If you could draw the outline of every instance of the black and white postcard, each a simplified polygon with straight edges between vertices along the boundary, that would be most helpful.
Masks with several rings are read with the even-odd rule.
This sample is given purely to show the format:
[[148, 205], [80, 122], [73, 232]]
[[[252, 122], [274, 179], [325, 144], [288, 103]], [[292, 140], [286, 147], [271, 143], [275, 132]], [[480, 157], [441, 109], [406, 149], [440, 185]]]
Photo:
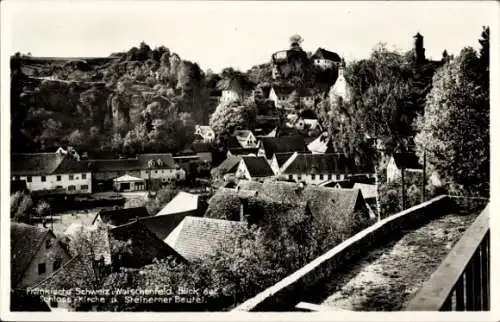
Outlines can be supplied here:
[[493, 183], [494, 110], [498, 107], [498, 77], [498, 2], [441, 2], [379, 1], [375, 2], [227, 1], [7, 1], [1, 3], [2, 41], [2, 226], [2, 320], [82, 320], [187, 319], [264, 320], [274, 316], [283, 319], [381, 319], [377, 313], [392, 312], [383, 319], [494, 319], [493, 263], [496, 234], [489, 231], [494, 216]]

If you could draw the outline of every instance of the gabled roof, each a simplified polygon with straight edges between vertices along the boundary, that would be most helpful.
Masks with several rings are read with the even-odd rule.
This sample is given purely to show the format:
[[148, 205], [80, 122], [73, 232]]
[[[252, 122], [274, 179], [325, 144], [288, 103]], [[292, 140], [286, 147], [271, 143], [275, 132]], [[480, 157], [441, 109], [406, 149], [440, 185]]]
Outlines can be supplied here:
[[54, 153], [31, 153], [29, 154], [11, 154], [11, 174], [16, 175], [20, 174], [28, 175], [52, 174], [57, 168], [61, 162], [64, 156]]
[[245, 224], [240, 222], [200, 217], [195, 217], [187, 216], [172, 232], [166, 239], [167, 243], [180, 254], [189, 261], [200, 260], [207, 256], [213, 255], [223, 244], [227, 239], [228, 235], [240, 232]]
[[213, 130], [210, 126], [204, 125], [196, 125], [195, 128], [198, 132], [199, 131], [202, 136], [214, 135], [214, 131]]
[[348, 159], [345, 155], [336, 153], [318, 154], [296, 153], [282, 166], [281, 171], [282, 174], [310, 174], [333, 173], [342, 174], [351, 173], [356, 171], [356, 167], [353, 160]]
[[318, 48], [315, 53], [311, 56], [311, 59], [325, 59], [330, 60], [336, 62], [341, 62], [341, 58], [337, 53], [326, 50], [322, 48]]
[[87, 161], [91, 163], [92, 169], [95, 172], [103, 172], [124, 171], [132, 171], [141, 169], [140, 163], [139, 163], [138, 159], [93, 159]]
[[150, 215], [145, 207], [134, 207], [132, 208], [115, 209], [107, 210], [102, 210], [98, 213], [96, 215], [92, 223], [93, 224], [95, 223], [97, 218], [100, 217], [103, 222], [114, 226], [118, 226], [129, 222], [136, 218], [149, 217]]
[[140, 222], [151, 231], [160, 239], [164, 241], [176, 226], [187, 216], [192, 214], [192, 212], [186, 212], [184, 213], [179, 213], [167, 215], [161, 215], [139, 218]]
[[11, 230], [11, 284], [14, 286], [18, 284], [41, 246], [47, 235], [52, 235], [55, 239], [55, 235], [48, 229], [43, 228], [22, 223], [18, 223], [12, 222], [10, 230]]
[[281, 168], [286, 161], [289, 160], [292, 155], [294, 155], [294, 152], [286, 152], [284, 153], [276, 153], [274, 156], [276, 157], [276, 161], [277, 161], [279, 167]]
[[353, 187], [353, 189], [357, 189], [361, 190], [361, 192], [364, 198], [367, 199], [376, 198], [377, 196], [377, 187], [375, 184], [371, 184], [355, 183]]
[[294, 88], [293, 87], [277, 86], [273, 86], [271, 90], [274, 91], [275, 94], [279, 96], [287, 96], [291, 94], [294, 90]]
[[166, 215], [185, 212], [191, 211], [195, 211], [198, 209], [199, 201], [199, 197], [197, 194], [193, 194], [181, 191], [155, 215]]
[[122, 253], [121, 264], [127, 267], [138, 268], [153, 263], [155, 258], [158, 260], [172, 256], [183, 261], [185, 260], [180, 255], [149, 229], [140, 221], [135, 221], [111, 229], [110, 232], [111, 236], [116, 240], [124, 241], [128, 243], [127, 251]]
[[254, 136], [253, 135], [252, 131], [248, 130], [236, 130], [233, 135], [238, 141], [241, 147], [246, 148], [250, 147], [248, 146], [247, 146], [246, 142], [250, 136]]
[[68, 290], [72, 288], [94, 289], [92, 282], [94, 278], [92, 273], [92, 269], [87, 261], [83, 260], [80, 256], [77, 255], [63, 265], [46, 278], [32, 287], [47, 289]]
[[415, 154], [411, 153], [396, 153], [392, 155], [394, 156], [393, 157], [397, 167], [400, 169], [404, 166], [405, 169], [422, 169], [424, 168], [420, 165], [418, 157]]
[[[358, 189], [337, 189], [311, 185], [300, 186], [301, 184], [282, 181], [265, 180], [263, 183], [252, 183], [252, 189], [258, 190], [260, 196], [265, 196], [271, 199], [285, 203], [290, 203], [307, 202], [313, 216], [326, 224], [334, 226], [352, 216], [357, 207], [364, 203], [361, 193]], [[238, 185], [241, 189], [246, 189], [247, 181], [240, 181]]]
[[303, 152], [308, 151], [303, 136], [299, 135], [292, 135], [294, 136], [270, 137], [261, 137], [262, 146], [265, 150], [266, 156], [269, 160], [275, 153], [294, 152]]
[[144, 181], [144, 179], [136, 177], [126, 174], [122, 176], [117, 178], [113, 179], [114, 182], [132, 182], [130, 181], [137, 182]]
[[241, 161], [242, 157], [237, 155], [233, 155], [228, 157], [216, 168], [223, 174], [229, 173], [231, 172], [235, 172], [237, 168], [240, 161]]
[[154, 161], [152, 164], [154, 169], [173, 169], [178, 168], [173, 158], [171, 153], [157, 153], [155, 154], [138, 154], [137, 156], [141, 169], [147, 169], [150, 161]]
[[307, 148], [313, 153], [331, 153], [335, 152], [331, 136], [326, 133], [323, 133], [311, 142], [308, 144]]
[[24, 154], [11, 154], [11, 174], [16, 175], [46, 175], [64, 173], [78, 173], [90, 171], [90, 165], [88, 161], [78, 161], [70, 156], [68, 156], [56, 153], [28, 153]]
[[268, 162], [264, 157], [250, 156], [243, 156], [241, 162], [244, 163], [251, 177], [264, 177], [273, 176], [274, 173], [270, 166]]

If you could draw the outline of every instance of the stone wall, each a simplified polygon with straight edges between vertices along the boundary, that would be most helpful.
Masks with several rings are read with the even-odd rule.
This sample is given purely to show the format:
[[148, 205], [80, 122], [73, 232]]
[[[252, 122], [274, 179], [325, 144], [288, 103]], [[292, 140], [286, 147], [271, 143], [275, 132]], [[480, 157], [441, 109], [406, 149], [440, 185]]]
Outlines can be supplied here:
[[455, 203], [450, 197], [443, 195], [386, 218], [369, 227], [343, 242], [297, 271], [235, 308], [234, 311], [290, 311], [310, 292], [315, 292], [315, 285], [321, 285], [328, 279], [332, 279], [336, 269], [343, 267], [348, 263], [362, 255], [378, 244], [382, 244], [388, 241], [389, 236], [401, 231], [418, 227], [442, 215], [449, 213]]

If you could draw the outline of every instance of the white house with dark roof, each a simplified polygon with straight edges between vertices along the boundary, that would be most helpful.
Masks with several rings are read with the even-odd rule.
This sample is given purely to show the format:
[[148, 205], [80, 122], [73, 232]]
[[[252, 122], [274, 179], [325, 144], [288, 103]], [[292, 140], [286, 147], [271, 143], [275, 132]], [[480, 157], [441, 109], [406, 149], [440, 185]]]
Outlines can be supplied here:
[[58, 269], [63, 265], [70, 260], [70, 254], [62, 244], [57, 240], [55, 235], [51, 230], [22, 223], [10, 223], [10, 233], [11, 255], [10, 259], [11, 267], [11, 288], [24, 288], [32, 285], [42, 280]]
[[423, 166], [419, 162], [418, 157], [413, 153], [394, 153], [391, 157], [386, 168], [387, 180], [388, 183], [400, 180], [403, 171], [410, 173], [416, 173], [418, 174], [423, 173]]
[[300, 153], [294, 153], [283, 165], [279, 171], [279, 175], [284, 176], [291, 180], [299, 182], [304, 182], [308, 184], [318, 184], [330, 180], [342, 180], [347, 176], [356, 172], [356, 167], [353, 161], [342, 154], [332, 153], [322, 154]]
[[149, 178], [153, 180], [156, 179], [164, 182], [181, 181], [185, 179], [186, 175], [185, 170], [181, 168], [178, 164], [176, 164], [171, 153], [158, 153], [156, 154], [140, 154], [136, 156], [138, 160], [140, 168], [140, 178], [148, 180]]
[[252, 180], [261, 179], [266, 177], [270, 177], [275, 175], [269, 163], [265, 157], [251, 156], [243, 156], [240, 162], [236, 171], [236, 177], [241, 179]]
[[318, 48], [314, 54], [309, 58], [313, 61], [314, 65], [324, 69], [330, 68], [334, 67], [336, 63], [340, 62], [341, 60], [340, 56], [336, 53], [326, 50], [322, 48]]
[[293, 91], [295, 89], [288, 87], [272, 87], [270, 91], [269, 98], [270, 100], [274, 102], [276, 108], [282, 108], [284, 103], [288, 100], [288, 98]]
[[40, 191], [44, 190], [51, 191], [60, 191], [64, 193], [92, 193], [92, 187], [91, 168], [88, 161], [79, 161], [72, 156], [61, 152], [55, 153], [43, 153], [11, 154], [11, 177], [12, 181], [25, 181], [27, 189], [31, 191]]
[[200, 125], [196, 125], [195, 128], [195, 136], [198, 136], [201, 140], [203, 142], [213, 142], [215, 138], [215, 133], [213, 130], [210, 126]]
[[337, 98], [341, 98], [344, 101], [348, 101], [350, 98], [350, 92], [348, 84], [344, 76], [344, 68], [343, 63], [338, 64], [339, 68], [338, 69], [338, 77], [334, 85], [330, 88], [329, 95], [329, 99], [331, 103], [334, 103]]
[[246, 149], [258, 148], [258, 141], [255, 136], [252, 132], [251, 130], [238, 130], [234, 131], [233, 135], [237, 140], [238, 141], [241, 148]]

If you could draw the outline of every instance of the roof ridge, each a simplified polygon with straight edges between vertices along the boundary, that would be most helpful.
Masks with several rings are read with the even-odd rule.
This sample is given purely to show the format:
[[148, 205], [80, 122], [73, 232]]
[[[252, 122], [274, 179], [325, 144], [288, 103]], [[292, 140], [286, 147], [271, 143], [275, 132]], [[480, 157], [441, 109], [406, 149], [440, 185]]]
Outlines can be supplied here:
[[294, 152], [285, 163], [284, 163], [279, 172], [281, 172], [286, 171], [289, 166], [295, 161], [299, 154], [298, 152]]

